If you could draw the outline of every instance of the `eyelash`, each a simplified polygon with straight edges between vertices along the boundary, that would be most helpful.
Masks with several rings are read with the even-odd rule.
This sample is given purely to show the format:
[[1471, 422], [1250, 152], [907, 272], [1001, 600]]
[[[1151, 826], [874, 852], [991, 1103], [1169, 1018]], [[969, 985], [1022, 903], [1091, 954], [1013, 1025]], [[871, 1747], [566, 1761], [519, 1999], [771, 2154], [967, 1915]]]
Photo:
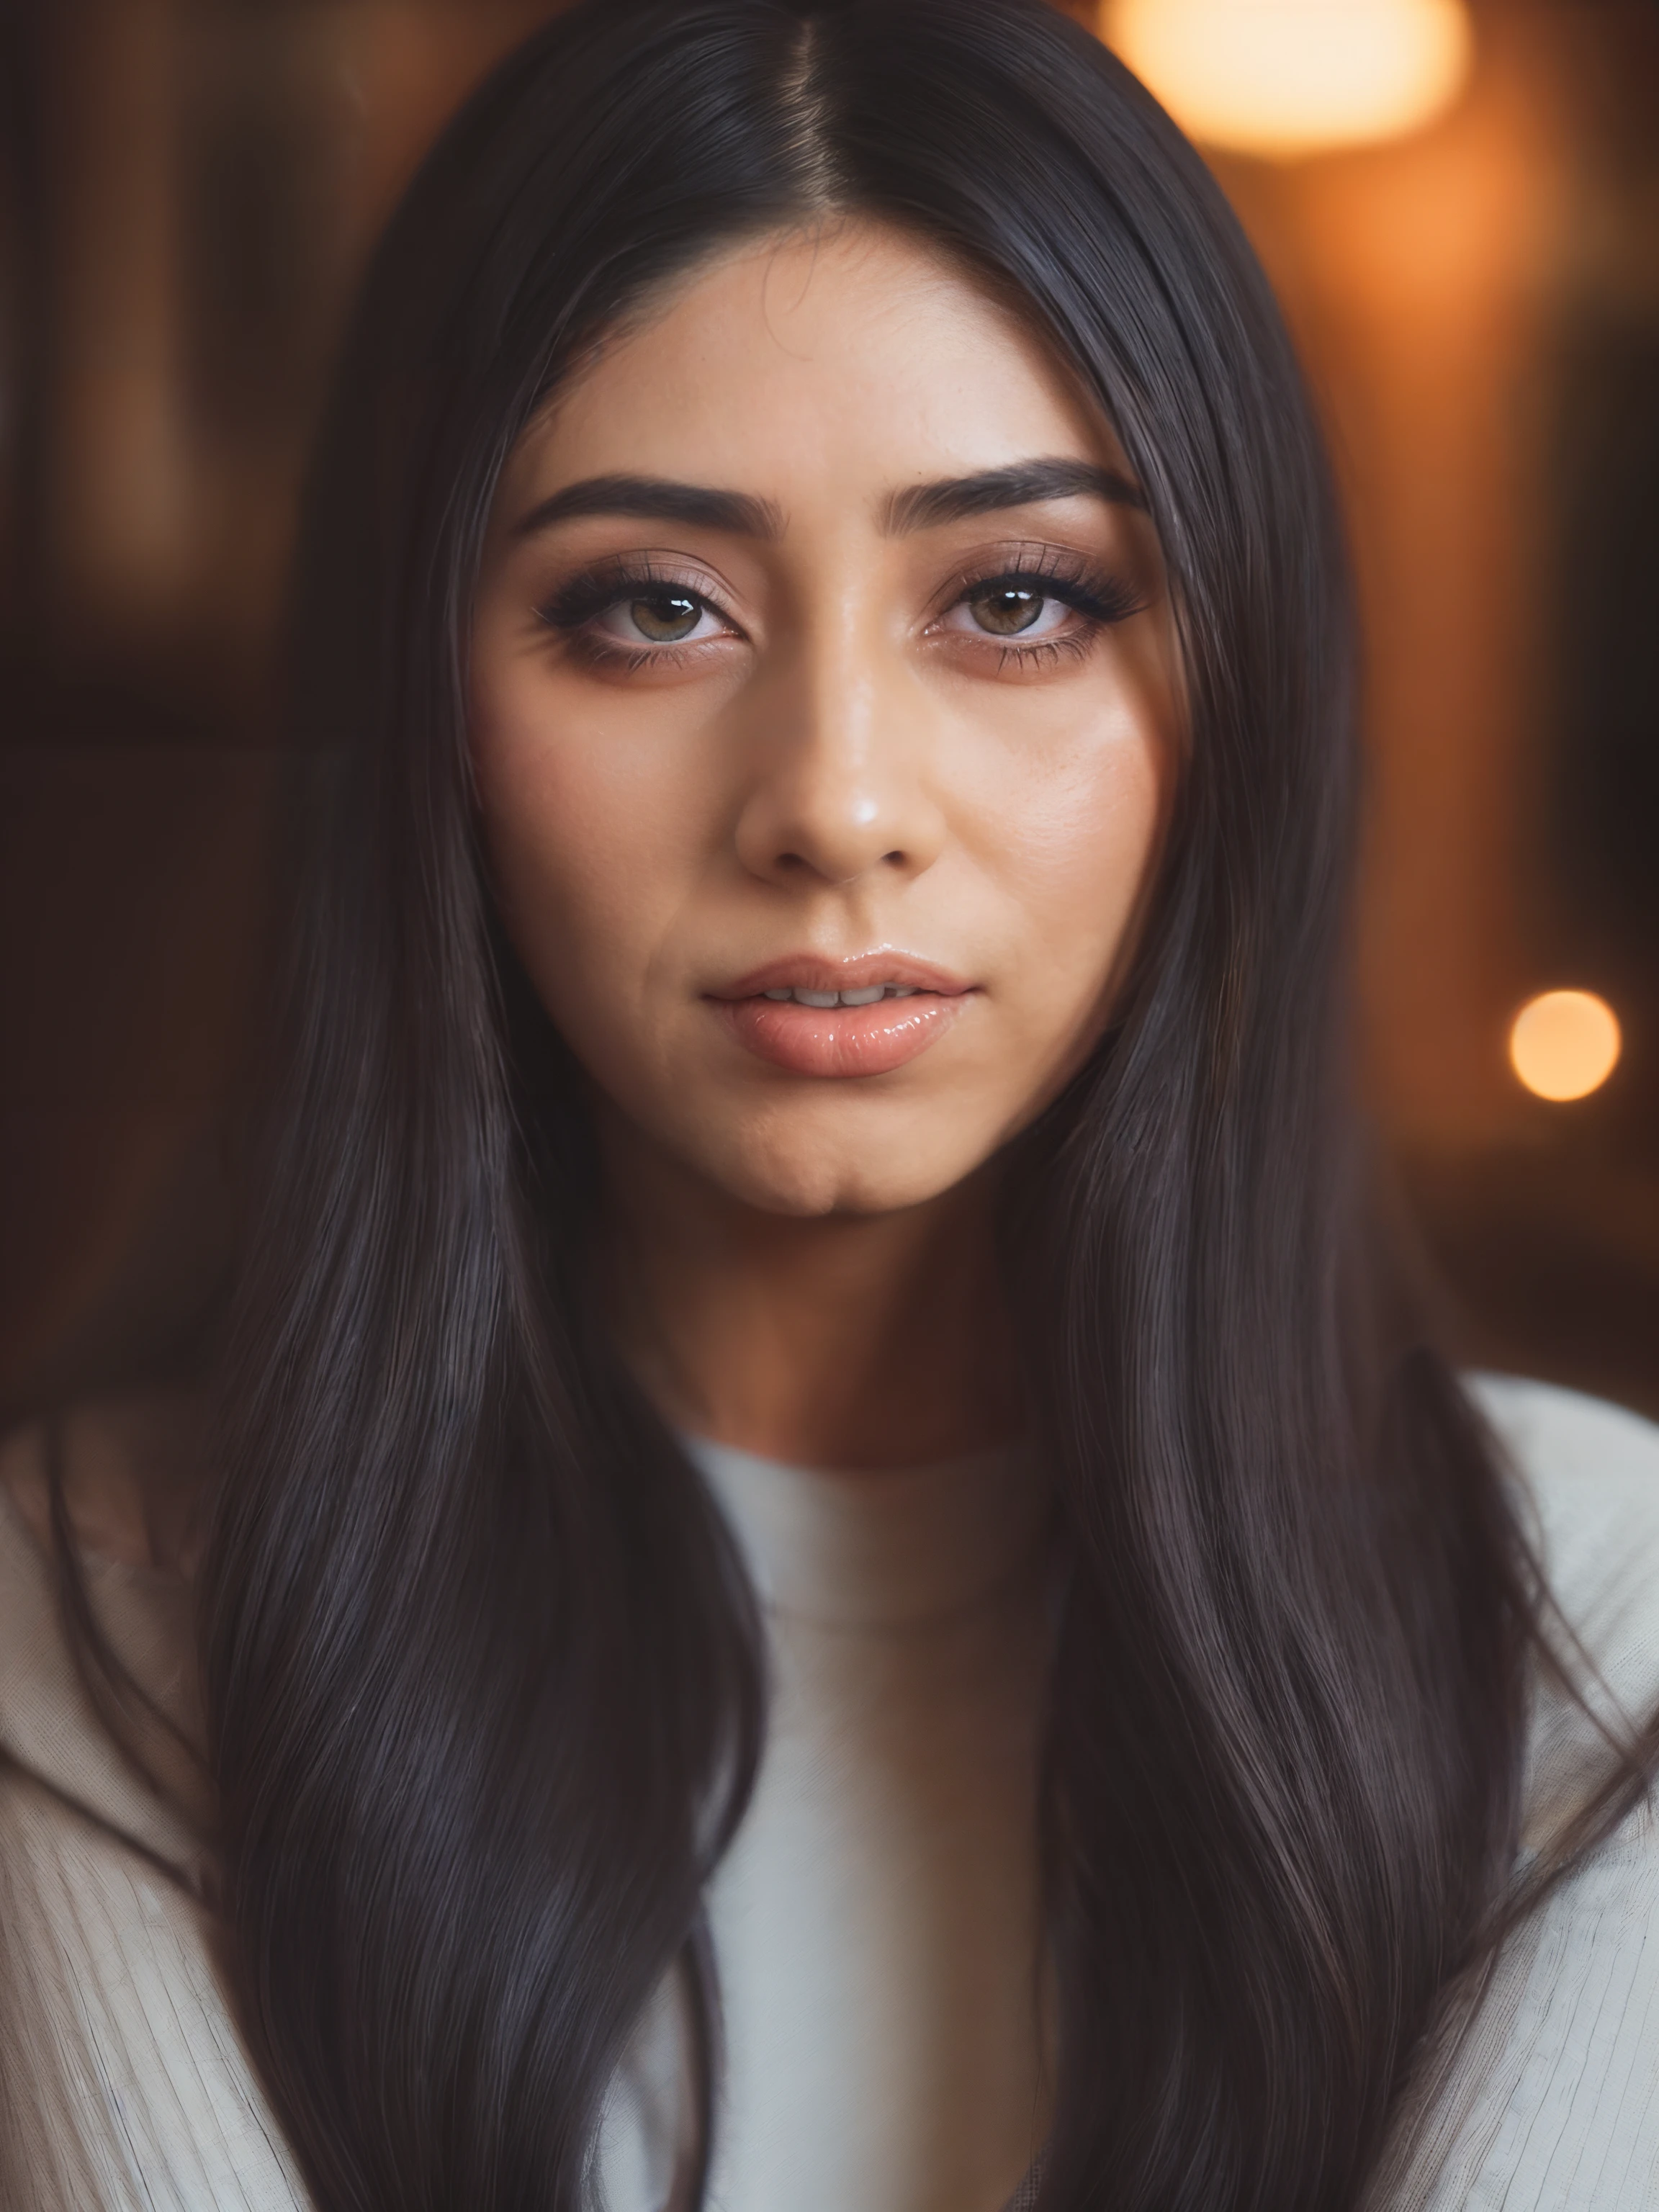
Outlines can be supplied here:
[[[1142, 610], [1145, 602], [1125, 580], [1046, 548], [1034, 559], [958, 577], [936, 622], [972, 597], [1041, 585], [1045, 597], [1058, 599], [1082, 620], [1083, 629], [1063, 637], [1048, 637], [1024, 645], [1012, 639], [1001, 644], [997, 667], [1054, 665], [1065, 655], [1085, 657], [1102, 629], [1120, 623]], [[576, 577], [536, 611], [545, 626], [563, 633], [586, 659], [635, 672], [645, 666], [678, 666], [693, 649], [669, 643], [634, 651], [600, 638], [590, 627], [600, 615], [633, 598], [654, 590], [673, 589], [726, 621], [713, 595], [656, 569], [647, 559], [632, 568], [591, 570]]]
[[627, 568], [607, 566], [578, 574], [536, 611], [545, 626], [565, 634], [572, 646], [591, 663], [622, 667], [629, 674], [648, 665], [654, 667], [679, 665], [685, 657], [685, 648], [670, 643], [635, 651], [599, 637], [590, 626], [603, 614], [631, 599], [669, 588], [717, 614], [720, 611], [712, 594], [657, 569], [647, 557]]
[[1063, 657], [1083, 659], [1092, 647], [1100, 630], [1123, 622], [1143, 609], [1146, 602], [1126, 580], [1052, 548], [1044, 548], [1023, 561], [1017, 555], [1007, 568], [966, 574], [957, 579], [939, 619], [968, 599], [1000, 591], [1043, 586], [1043, 596], [1059, 600], [1081, 619], [1082, 629], [1060, 637], [1047, 637], [1023, 645], [1013, 639], [1003, 644], [999, 655], [999, 672], [1014, 665], [1029, 669], [1057, 665]]

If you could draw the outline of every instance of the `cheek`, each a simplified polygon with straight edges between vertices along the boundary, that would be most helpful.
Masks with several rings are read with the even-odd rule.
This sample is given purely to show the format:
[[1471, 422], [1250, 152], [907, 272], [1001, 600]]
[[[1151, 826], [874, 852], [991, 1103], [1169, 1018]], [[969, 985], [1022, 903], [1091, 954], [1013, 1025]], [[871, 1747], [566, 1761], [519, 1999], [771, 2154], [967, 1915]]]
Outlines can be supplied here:
[[995, 841], [988, 853], [1022, 920], [1022, 964], [1047, 1021], [1062, 1023], [1104, 1010], [1103, 998], [1118, 974], [1161, 842], [1172, 746], [1151, 717], [1115, 712], [1042, 748], [1040, 773], [1029, 755], [1023, 773], [1011, 781], [993, 826]]
[[678, 789], [660, 750], [587, 723], [544, 699], [517, 696], [509, 684], [474, 696], [472, 748], [487, 851], [507, 931], [555, 1018], [568, 1022], [597, 998], [632, 997], [696, 866], [696, 824], [689, 794]]

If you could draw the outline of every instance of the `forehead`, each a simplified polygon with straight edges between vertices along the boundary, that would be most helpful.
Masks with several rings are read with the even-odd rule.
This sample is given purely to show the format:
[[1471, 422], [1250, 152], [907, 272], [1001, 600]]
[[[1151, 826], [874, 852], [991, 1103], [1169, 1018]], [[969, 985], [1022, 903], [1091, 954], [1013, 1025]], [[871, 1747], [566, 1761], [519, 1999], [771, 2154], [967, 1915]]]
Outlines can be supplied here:
[[848, 222], [828, 230], [750, 240], [722, 251], [689, 272], [600, 346], [521, 441], [509, 473], [526, 490], [613, 469], [696, 477], [787, 499], [789, 485], [835, 484], [847, 493], [1011, 465], [1037, 452], [1124, 466], [1110, 428], [1069, 372], [1019, 315], [927, 245], [887, 227]]

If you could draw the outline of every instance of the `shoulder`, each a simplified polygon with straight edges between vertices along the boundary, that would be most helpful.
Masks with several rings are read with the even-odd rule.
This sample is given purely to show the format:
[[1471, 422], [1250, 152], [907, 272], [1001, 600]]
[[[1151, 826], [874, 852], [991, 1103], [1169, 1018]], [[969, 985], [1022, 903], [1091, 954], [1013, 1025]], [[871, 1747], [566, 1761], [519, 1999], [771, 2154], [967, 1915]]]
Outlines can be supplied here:
[[[0, 1440], [0, 2203], [63, 2212], [89, 2206], [150, 2206], [156, 2212], [296, 2212], [307, 2200], [245, 2054], [219, 1975], [216, 1925], [202, 1899], [208, 1857], [188, 1800], [194, 1771], [167, 1727], [144, 1731], [139, 1714], [125, 1753], [92, 1706], [64, 1635], [46, 1505], [45, 1434], [37, 1424]], [[176, 1651], [188, 1642], [188, 1617], [168, 1579], [107, 1559], [82, 1559], [86, 1593], [112, 1655], [154, 1707], [181, 1711]]]
[[211, 1806], [194, 1739], [196, 1698], [191, 1594], [183, 1579], [82, 1553], [78, 1571], [86, 1601], [113, 1667], [107, 1712], [119, 1717], [120, 1736], [89, 1693], [88, 1679], [66, 1632], [59, 1573], [47, 1522], [45, 1432], [37, 1424], [0, 1440], [0, 1769], [12, 1769], [45, 1785], [63, 1818], [86, 1820], [170, 1869], [191, 1888], [201, 1887]]
[[1470, 1379], [1471, 1393], [1492, 1429], [1520, 1491], [1522, 1514], [1556, 1617], [1542, 1623], [1557, 1667], [1536, 1669], [1528, 1738], [1522, 1838], [1528, 1848], [1546, 1852], [1612, 1771], [1609, 1738], [1626, 1740], [1659, 1709], [1659, 1428], [1639, 1416], [1601, 1400], [1536, 1382], [1484, 1375]]
[[1574, 1518], [1647, 1514], [1659, 1533], [1659, 1425], [1610, 1401], [1531, 1378], [1487, 1372], [1465, 1374], [1462, 1382], [1534, 1494], [1547, 1521], [1566, 1509]]
[[1524, 1493], [1526, 1514], [1551, 1595], [1599, 1670], [1646, 1703], [1659, 1696], [1659, 1425], [1606, 1401], [1535, 1381], [1484, 1373], [1466, 1377], [1466, 1386], [1494, 1434]]
[[1367, 2203], [1367, 2212], [1457, 2212], [1476, 2206], [1510, 2212], [1648, 2212], [1659, 2200], [1659, 1839], [1651, 1808], [1639, 1807], [1509, 1935], [1481, 1988], [1479, 2008], [1452, 2041], [1443, 2069], [1430, 2053], [1431, 2100], [1411, 2118]]
[[309, 2199], [247, 2057], [217, 1969], [217, 1935], [208, 1910], [180, 1882], [114, 1831], [87, 1818], [34, 1774], [0, 1763], [0, 2204], [45, 2212], [84, 2212], [84, 2208], [148, 2208], [148, 2212], [302, 2212]]
[[[1659, 2202], [1659, 1820], [1650, 1802], [1637, 1807], [1545, 1895], [1502, 1946], [1480, 2004], [1431, 2099], [1369, 2201], [1370, 2212], [1457, 2212], [1462, 2206], [1504, 2206], [1507, 2212], [1638, 2212]], [[1464, 1380], [1521, 1492], [1523, 1514], [1553, 1597], [1582, 1649], [1562, 1656], [1577, 1686], [1607, 1722], [1643, 1718], [1659, 1704], [1659, 1426], [1610, 1403], [1534, 1381], [1480, 1374]], [[1543, 1851], [1607, 1773], [1607, 1740], [1555, 1683], [1536, 1681], [1528, 1750], [1523, 1846]]]

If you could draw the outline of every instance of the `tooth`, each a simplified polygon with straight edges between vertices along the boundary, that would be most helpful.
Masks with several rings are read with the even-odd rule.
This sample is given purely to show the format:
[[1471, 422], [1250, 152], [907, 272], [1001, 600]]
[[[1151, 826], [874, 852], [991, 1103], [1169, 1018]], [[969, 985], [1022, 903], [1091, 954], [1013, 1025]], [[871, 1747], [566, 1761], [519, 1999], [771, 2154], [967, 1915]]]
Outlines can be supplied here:
[[792, 999], [794, 994], [790, 988], [767, 989], [763, 994], [768, 1000], [779, 1001], [787, 1001]]
[[839, 995], [842, 1005], [848, 1006], [860, 1006], [876, 1002], [884, 996], [884, 987], [875, 986], [853, 990], [842, 990]]
[[809, 990], [797, 988], [793, 994], [798, 1001], [810, 1007], [825, 1009], [834, 1007], [837, 1003], [839, 994], [833, 991], [827, 992]]
[[891, 987], [893, 997], [902, 998], [916, 994], [919, 987]]

